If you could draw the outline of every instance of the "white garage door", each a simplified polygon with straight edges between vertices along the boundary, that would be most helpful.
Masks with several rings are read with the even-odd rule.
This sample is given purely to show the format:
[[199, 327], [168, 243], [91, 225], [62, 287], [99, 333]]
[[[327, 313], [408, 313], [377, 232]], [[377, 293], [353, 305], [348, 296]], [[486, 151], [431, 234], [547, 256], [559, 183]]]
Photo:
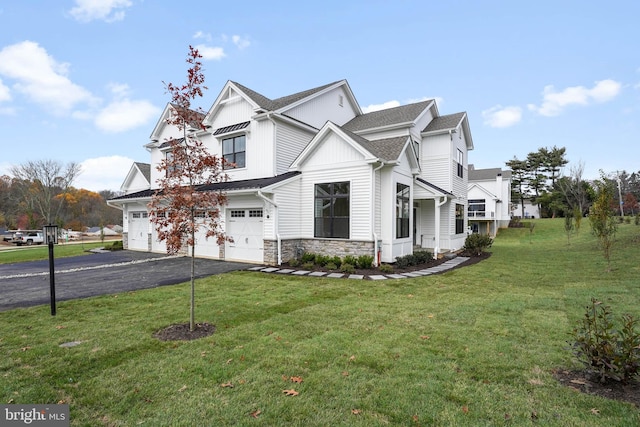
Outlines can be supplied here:
[[146, 211], [135, 211], [129, 212], [128, 227], [128, 248], [134, 250], [148, 250], [148, 229], [149, 225], [148, 214]]
[[233, 243], [227, 241], [225, 249], [225, 258], [229, 260], [239, 260], [253, 262], [263, 262], [263, 210], [260, 208], [253, 208], [249, 209], [231, 209], [227, 211], [227, 215], [226, 222], [227, 226], [226, 234], [233, 238]]
[[[217, 238], [214, 236], [207, 238], [206, 235], [207, 231], [204, 226], [202, 229], [196, 232], [195, 237], [196, 241], [195, 248], [195, 255], [198, 257], [216, 258], [216, 259], [220, 257], [220, 248], [217, 242]], [[204, 218], [204, 213], [198, 213], [199, 217], [200, 218]], [[199, 220], [204, 222], [204, 219]]]

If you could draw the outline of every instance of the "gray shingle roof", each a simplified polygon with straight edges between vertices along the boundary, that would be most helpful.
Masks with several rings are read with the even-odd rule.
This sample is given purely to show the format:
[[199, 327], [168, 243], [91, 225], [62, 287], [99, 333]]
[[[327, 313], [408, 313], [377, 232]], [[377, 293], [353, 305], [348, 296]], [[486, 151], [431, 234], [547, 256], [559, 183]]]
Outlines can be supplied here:
[[[197, 188], [197, 191], [227, 191], [251, 189], [261, 189], [299, 175], [302, 172], [293, 171], [272, 177], [224, 182], [217, 183], [209, 185], [203, 185]], [[158, 191], [158, 189], [150, 189], [128, 194], [110, 199], [111, 201], [142, 198], [148, 198]]]
[[478, 181], [495, 180], [496, 176], [501, 173], [504, 178], [511, 178], [511, 170], [503, 170], [500, 168], [476, 169], [469, 168], [468, 179], [470, 181]]
[[405, 136], [390, 138], [375, 140], [369, 140], [350, 131], [342, 129], [344, 132], [356, 142], [376, 157], [386, 161], [394, 161], [398, 159], [402, 152], [402, 150], [407, 142], [408, 136]]
[[427, 106], [433, 102], [433, 100], [429, 100], [420, 102], [372, 112], [357, 116], [342, 126], [342, 128], [353, 132], [398, 124], [411, 122], [417, 119]]
[[282, 97], [273, 100], [258, 93], [236, 82], [231, 82], [235, 85], [254, 101], [259, 107], [269, 111], [274, 111], [282, 108], [314, 94], [340, 82], [338, 81], [300, 92]]
[[444, 130], [455, 129], [460, 123], [466, 114], [465, 112], [461, 112], [453, 114], [447, 115], [437, 117], [432, 120], [422, 132], [428, 132]]
[[435, 185], [423, 179], [424, 178], [417, 177], [416, 180], [429, 187], [436, 190], [437, 191], [447, 195], [455, 197], [455, 195], [454, 194]]
[[151, 165], [147, 163], [135, 162], [136, 165], [140, 171], [149, 183], [151, 180]]

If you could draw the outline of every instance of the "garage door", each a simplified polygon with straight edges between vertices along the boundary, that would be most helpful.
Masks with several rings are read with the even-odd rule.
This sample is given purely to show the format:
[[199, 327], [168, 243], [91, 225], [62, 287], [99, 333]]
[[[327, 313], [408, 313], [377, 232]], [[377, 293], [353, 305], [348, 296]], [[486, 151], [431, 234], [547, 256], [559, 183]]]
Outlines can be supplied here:
[[253, 208], [249, 209], [231, 209], [227, 211], [227, 227], [226, 234], [233, 238], [233, 243], [227, 241], [225, 249], [225, 258], [231, 260], [239, 260], [253, 262], [263, 262], [263, 210], [260, 208]]
[[[214, 236], [208, 238], [206, 237], [207, 229], [203, 225], [203, 228], [197, 231], [195, 235], [196, 242], [195, 247], [195, 254], [197, 257], [218, 258], [220, 257], [220, 247], [217, 243], [217, 238]], [[198, 221], [205, 221], [204, 216], [207, 215], [203, 212], [197, 212]]]
[[148, 230], [149, 226], [148, 213], [145, 211], [135, 211], [129, 212], [128, 229], [128, 248], [134, 250], [141, 250], [148, 251]]

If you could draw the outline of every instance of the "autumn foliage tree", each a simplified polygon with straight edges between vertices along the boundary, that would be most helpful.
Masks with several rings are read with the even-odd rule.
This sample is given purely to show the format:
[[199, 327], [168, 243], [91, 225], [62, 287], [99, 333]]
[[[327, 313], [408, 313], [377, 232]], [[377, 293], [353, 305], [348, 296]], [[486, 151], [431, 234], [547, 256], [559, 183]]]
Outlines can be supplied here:
[[214, 238], [219, 245], [228, 240], [221, 226], [220, 207], [227, 203], [226, 194], [220, 191], [198, 191], [204, 187], [229, 180], [223, 168], [224, 159], [210, 154], [199, 137], [200, 133], [205, 130], [202, 124], [204, 113], [200, 108], [192, 109], [192, 102], [206, 90], [199, 51], [190, 45], [186, 62], [190, 65], [188, 70], [186, 83], [179, 85], [165, 83], [166, 90], [170, 93], [172, 113], [165, 123], [176, 127], [182, 134], [181, 138], [168, 139], [169, 151], [157, 168], [164, 176], [158, 180], [159, 187], [149, 203], [150, 213], [150, 221], [154, 224], [158, 234], [158, 239], [166, 242], [167, 252], [173, 254], [180, 252], [186, 246], [190, 251], [191, 261], [190, 330], [194, 331], [197, 326], [195, 322], [195, 256], [196, 236], [200, 230], [205, 231], [205, 238]]

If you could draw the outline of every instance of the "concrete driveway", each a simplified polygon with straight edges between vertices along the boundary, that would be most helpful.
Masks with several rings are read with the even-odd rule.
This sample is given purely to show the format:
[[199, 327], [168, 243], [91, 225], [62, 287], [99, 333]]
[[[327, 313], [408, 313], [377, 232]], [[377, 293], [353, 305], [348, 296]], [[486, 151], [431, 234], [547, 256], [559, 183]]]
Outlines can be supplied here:
[[[103, 253], [95, 253], [69, 258], [54, 259], [55, 273], [56, 301], [60, 301], [157, 287], [190, 281], [190, 257], [170, 257], [166, 255], [131, 251], [115, 251]], [[49, 264], [48, 260], [12, 264], [0, 265], [0, 312], [19, 307], [26, 307], [50, 303], [50, 287]], [[197, 278], [249, 268], [252, 264], [203, 259], [196, 259], [195, 273]]]

